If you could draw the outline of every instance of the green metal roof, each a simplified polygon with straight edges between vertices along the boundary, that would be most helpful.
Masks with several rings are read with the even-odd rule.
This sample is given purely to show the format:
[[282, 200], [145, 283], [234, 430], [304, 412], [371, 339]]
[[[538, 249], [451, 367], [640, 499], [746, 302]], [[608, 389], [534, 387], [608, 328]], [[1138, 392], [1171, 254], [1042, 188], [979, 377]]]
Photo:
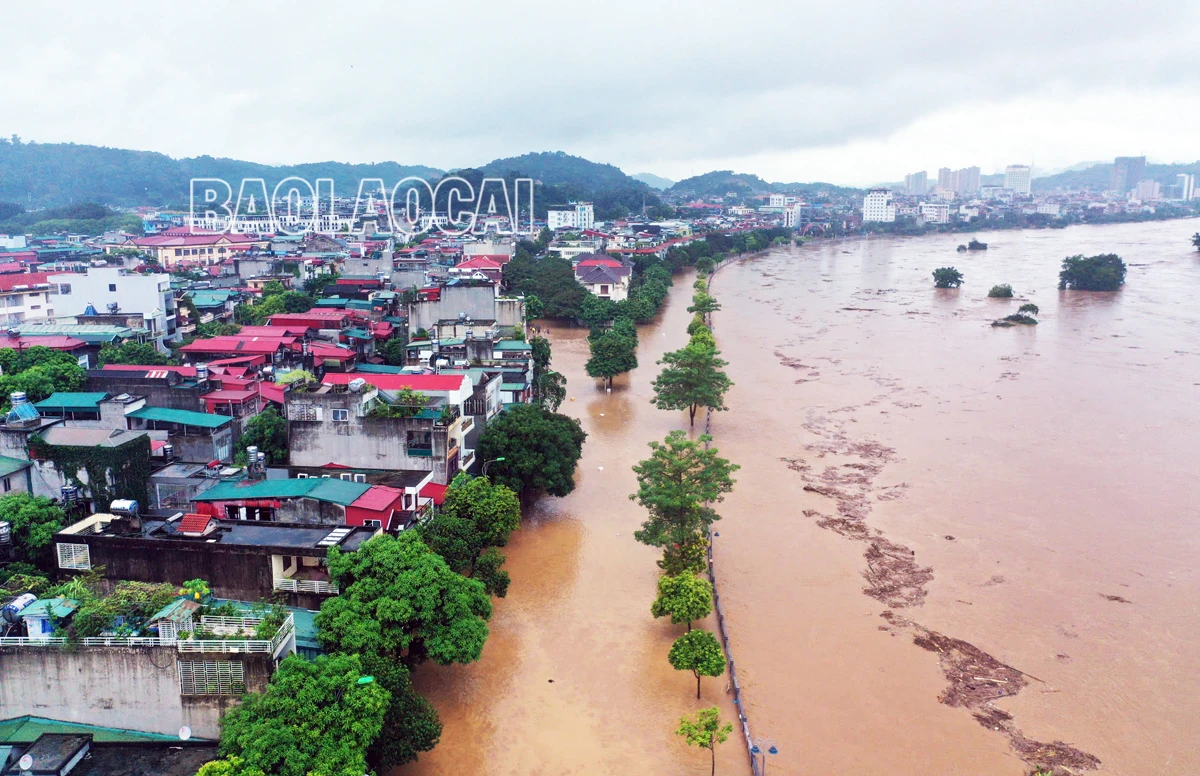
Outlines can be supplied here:
[[24, 617], [47, 617], [51, 616], [59, 618], [67, 617], [78, 608], [79, 602], [73, 599], [58, 597], [57, 598], [39, 599], [20, 611], [19, 616]]
[[516, 340], [503, 340], [496, 342], [493, 346], [493, 350], [504, 351], [532, 351], [532, 346], [525, 342]]
[[347, 302], [346, 307], [347, 309], [366, 310], [373, 310], [373, 304], [371, 301], [365, 300], [352, 299]]
[[340, 308], [345, 308], [349, 300], [344, 298], [334, 297], [324, 298], [316, 300], [315, 307]]
[[246, 485], [236, 482], [222, 482], [195, 497], [194, 501], [214, 501], [252, 499], [291, 498], [309, 498], [346, 506], [352, 503], [371, 487], [367, 484], [332, 478], [269, 479]]
[[365, 363], [361, 363], [356, 366], [356, 371], [367, 373], [396, 374], [403, 374], [403, 368], [389, 365], [380, 365]]
[[191, 411], [154, 407], [145, 407], [127, 414], [126, 416], [144, 420], [174, 423], [189, 426], [214, 429], [224, 426], [230, 423], [232, 419], [228, 417]]
[[107, 392], [55, 392], [45, 399], [36, 403], [35, 406], [40, 409], [83, 410], [99, 411], [99, 402], [106, 398]]
[[179, 741], [178, 736], [68, 722], [41, 717], [27, 715], [0, 720], [0, 741], [4, 744], [25, 744], [34, 742], [39, 736], [46, 733], [57, 734], [90, 734], [95, 742], [102, 743], [168, 741]]
[[6, 456], [0, 456], [0, 477], [6, 477], [31, 465], [29, 461], [13, 458]]
[[343, 334], [351, 338], [368, 340], [373, 338], [371, 334], [364, 329], [360, 328], [351, 328], [344, 331]]
[[501, 383], [501, 390], [508, 391], [523, 391], [527, 387], [525, 383]]

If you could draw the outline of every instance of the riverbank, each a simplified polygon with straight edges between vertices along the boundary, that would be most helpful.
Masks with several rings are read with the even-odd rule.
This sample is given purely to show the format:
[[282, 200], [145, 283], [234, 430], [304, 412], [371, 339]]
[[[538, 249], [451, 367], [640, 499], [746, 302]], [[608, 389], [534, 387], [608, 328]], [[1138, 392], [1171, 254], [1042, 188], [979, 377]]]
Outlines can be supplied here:
[[[1164, 743], [1130, 722], [1130, 704], [1167, 730], [1165, 750], [1177, 766], [1196, 759], [1186, 732], [1196, 701], [1180, 693], [1176, 673], [1153, 667], [1167, 655], [1192, 677], [1196, 649], [1172, 635], [1194, 630], [1196, 617], [1159, 602], [1198, 588], [1184, 549], [1169, 552], [1144, 534], [1168, 529], [1143, 497], [1163, 487], [1148, 460], [1133, 463], [1123, 455], [1133, 438], [1154, 466], [1183, 475], [1174, 447], [1195, 450], [1196, 421], [1185, 410], [1197, 351], [1184, 343], [1196, 316], [1177, 293], [1199, 267], [1180, 237], [1190, 223], [1158, 222], [1133, 226], [988, 235], [989, 255], [962, 259], [953, 252], [959, 235], [814, 243], [727, 265], [716, 274], [718, 340], [735, 382], [726, 411], [712, 417], [722, 453], [743, 465], [737, 488], [726, 502], [714, 552], [754, 734], [775, 736], [784, 772], [1023, 773], [1036, 764], [1077, 773], [1103, 760], [1103, 773], [1158, 773], [1155, 751]], [[1113, 251], [1131, 263], [1129, 287], [1113, 296], [1057, 292], [1053, 285], [1062, 256]], [[1009, 305], [985, 298], [987, 287], [1005, 281], [1043, 307], [1038, 331], [992, 330], [987, 324]], [[959, 258], [969, 283], [962, 291], [933, 292], [928, 273]], [[1195, 485], [1183, 478], [1165, 497], [1177, 509], [1195, 501]], [[1191, 522], [1177, 540], [1193, 550], [1199, 537]], [[1136, 414], [1122, 412], [1130, 394], [1149, 403]], [[1165, 383], [1155, 389], [1146, 368], [1165, 366]], [[1147, 439], [1146, 425], [1164, 433], [1170, 416], [1169, 441]], [[1122, 594], [1153, 579], [1141, 602]]]

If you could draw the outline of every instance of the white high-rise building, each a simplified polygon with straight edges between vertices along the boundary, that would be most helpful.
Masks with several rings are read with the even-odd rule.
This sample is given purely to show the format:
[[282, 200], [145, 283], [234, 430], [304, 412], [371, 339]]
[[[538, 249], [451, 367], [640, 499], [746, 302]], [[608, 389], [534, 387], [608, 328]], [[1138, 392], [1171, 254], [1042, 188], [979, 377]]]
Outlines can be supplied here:
[[547, 225], [549, 229], [554, 230], [561, 228], [566, 228], [583, 230], [592, 228], [595, 221], [593, 204], [589, 202], [581, 202], [579, 203], [569, 203], [569, 207], [548, 209], [547, 216]]
[[912, 173], [905, 176], [905, 193], [909, 195], [915, 195], [924, 196], [928, 191], [928, 177], [925, 171]]
[[1017, 194], [1027, 196], [1031, 193], [1031, 168], [1026, 165], [1010, 165], [1006, 167], [1004, 186]]
[[1142, 202], [1161, 199], [1161, 187], [1158, 182], [1151, 180], [1138, 181], [1134, 194], [1134, 198]]
[[895, 222], [896, 209], [891, 200], [892, 196], [891, 190], [884, 188], [870, 189], [864, 198], [863, 209], [863, 222]]
[[1176, 185], [1179, 191], [1179, 199], [1185, 201], [1194, 198], [1197, 194], [1195, 176], [1190, 174], [1177, 174]]

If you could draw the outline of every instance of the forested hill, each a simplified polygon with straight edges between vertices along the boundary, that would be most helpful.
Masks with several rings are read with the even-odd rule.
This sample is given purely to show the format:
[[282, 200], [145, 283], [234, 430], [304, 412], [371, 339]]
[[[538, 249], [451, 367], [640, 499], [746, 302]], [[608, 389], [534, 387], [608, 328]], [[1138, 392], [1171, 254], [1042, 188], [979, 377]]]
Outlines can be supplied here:
[[541, 182], [535, 194], [536, 212], [542, 217], [547, 206], [561, 205], [571, 201], [591, 201], [594, 205], [597, 220], [609, 220], [640, 212], [644, 205], [650, 215], [664, 215], [659, 209], [661, 201], [656, 191], [645, 184], [632, 178], [613, 165], [594, 162], [559, 151], [526, 154], [521, 156], [494, 160], [480, 169], [486, 175], [508, 177], [516, 176], [532, 178]]
[[[1113, 165], [1109, 163], [1097, 164], [1082, 170], [1066, 171], [1050, 176], [1035, 178], [1032, 182], [1032, 188], [1036, 191], [1048, 191], [1061, 188], [1074, 190], [1087, 189], [1098, 191], [1106, 190], [1110, 187]], [[1146, 164], [1144, 179], [1156, 181], [1165, 186], [1175, 184], [1175, 175], [1187, 173], [1200, 175], [1200, 161], [1187, 164]]]
[[847, 195], [855, 193], [858, 189], [819, 182], [802, 183], [798, 182], [786, 183], [777, 182], [769, 183], [756, 175], [726, 171], [714, 171], [682, 180], [672, 186], [667, 193], [678, 199], [687, 199], [698, 197], [724, 196], [730, 193], [742, 198], [771, 193], [796, 195], [815, 201], [832, 194]]
[[65, 206], [72, 203], [93, 202], [122, 206], [182, 204], [188, 202], [190, 178], [213, 177], [229, 180], [235, 191], [242, 178], [264, 178], [270, 186], [286, 177], [295, 175], [310, 181], [330, 177], [339, 196], [355, 196], [360, 179], [381, 177], [389, 186], [407, 175], [423, 176], [435, 180], [442, 174], [440, 170], [422, 165], [403, 165], [393, 162], [354, 165], [336, 162], [324, 162], [285, 166], [274, 166], [209, 156], [175, 159], [160, 153], [71, 144], [15, 143], [0, 139], [0, 201], [16, 202], [28, 208]]

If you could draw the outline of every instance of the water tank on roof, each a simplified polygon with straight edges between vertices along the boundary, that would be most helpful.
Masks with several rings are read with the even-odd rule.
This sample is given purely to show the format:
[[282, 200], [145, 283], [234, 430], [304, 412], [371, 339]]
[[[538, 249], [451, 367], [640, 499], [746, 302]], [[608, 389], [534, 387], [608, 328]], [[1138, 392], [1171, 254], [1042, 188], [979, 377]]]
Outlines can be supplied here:
[[362, 378], [355, 378], [349, 382], [348, 387], [351, 392], [355, 393], [359, 393], [367, 386], [367, 381]]
[[129, 515], [136, 516], [139, 512], [139, 505], [137, 501], [128, 499], [119, 499], [111, 502], [109, 511], [114, 514]]
[[0, 610], [0, 616], [5, 621], [9, 623], [14, 623], [19, 619], [19, 615], [21, 611], [37, 600], [37, 596], [31, 593], [25, 593], [11, 601]]
[[68, 485], [64, 485], [61, 489], [61, 501], [68, 504], [74, 503], [78, 495], [78, 489], [76, 486]]
[[7, 521], [0, 521], [0, 546], [6, 546], [11, 545], [12, 536], [11, 533], [11, 524]]
[[203, 381], [208, 379], [208, 369], [207, 364], [200, 363], [195, 365], [197, 380]]

